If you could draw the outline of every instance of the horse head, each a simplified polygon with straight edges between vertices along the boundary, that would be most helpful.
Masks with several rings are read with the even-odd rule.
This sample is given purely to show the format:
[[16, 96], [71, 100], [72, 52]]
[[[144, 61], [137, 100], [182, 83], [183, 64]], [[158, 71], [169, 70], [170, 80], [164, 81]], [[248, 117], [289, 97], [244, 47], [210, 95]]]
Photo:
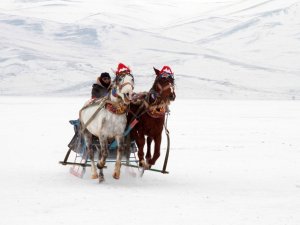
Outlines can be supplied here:
[[[128, 105], [132, 99], [132, 97], [134, 86], [134, 78], [129, 69], [129, 68], [125, 67], [128, 69], [123, 71], [118, 68], [118, 70], [116, 73], [116, 77], [113, 83], [112, 91], [112, 95], [115, 97], [119, 97], [123, 100], [124, 104]], [[125, 66], [122, 64], [119, 64], [119, 68], [120, 66], [121, 65]]]
[[175, 90], [175, 82], [174, 75], [172, 71], [169, 66], [164, 66], [161, 71], [155, 68], [154, 69], [155, 72], [157, 77], [156, 78], [152, 88], [153, 89], [158, 93], [160, 98], [164, 100], [173, 101], [174, 101], [176, 97]]

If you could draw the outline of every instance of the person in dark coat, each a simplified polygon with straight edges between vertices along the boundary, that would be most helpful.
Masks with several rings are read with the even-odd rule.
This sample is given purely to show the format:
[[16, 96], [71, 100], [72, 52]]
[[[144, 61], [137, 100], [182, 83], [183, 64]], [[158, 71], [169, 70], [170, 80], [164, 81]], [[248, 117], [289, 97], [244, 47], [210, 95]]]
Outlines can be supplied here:
[[96, 83], [93, 84], [91, 94], [91, 98], [93, 99], [97, 98], [101, 98], [107, 95], [108, 93], [109, 88], [111, 83], [111, 78], [109, 74], [110, 73], [104, 72], [97, 78]]

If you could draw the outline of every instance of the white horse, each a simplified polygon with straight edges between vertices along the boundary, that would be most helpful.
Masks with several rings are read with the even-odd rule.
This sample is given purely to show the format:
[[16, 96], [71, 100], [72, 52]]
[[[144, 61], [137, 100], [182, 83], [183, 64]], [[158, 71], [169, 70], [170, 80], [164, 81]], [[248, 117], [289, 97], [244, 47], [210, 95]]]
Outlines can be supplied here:
[[134, 80], [132, 74], [126, 74], [122, 75], [117, 75], [108, 96], [102, 99], [102, 104], [104, 106], [87, 125], [85, 125], [95, 113], [100, 106], [98, 105], [93, 105], [83, 108], [80, 112], [80, 119], [82, 126], [87, 126], [83, 131], [91, 161], [91, 179], [97, 179], [98, 177], [97, 170], [95, 164], [93, 151], [91, 147], [92, 145], [92, 134], [98, 137], [100, 142], [101, 152], [97, 166], [100, 170], [99, 175], [99, 182], [104, 181], [103, 168], [105, 165], [108, 154], [108, 139], [115, 139], [117, 142], [117, 153], [115, 167], [113, 175], [114, 179], [119, 179], [120, 175], [121, 162], [124, 139], [123, 134], [127, 123], [126, 110], [131, 100], [134, 86]]

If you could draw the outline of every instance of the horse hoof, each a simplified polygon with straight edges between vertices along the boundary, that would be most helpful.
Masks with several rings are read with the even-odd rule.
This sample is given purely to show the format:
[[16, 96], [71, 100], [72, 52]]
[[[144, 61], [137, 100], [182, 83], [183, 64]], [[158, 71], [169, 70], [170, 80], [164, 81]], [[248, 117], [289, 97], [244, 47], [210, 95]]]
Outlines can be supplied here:
[[144, 169], [147, 170], [151, 168], [152, 167], [148, 164], [145, 164]]
[[155, 164], [155, 161], [154, 161], [151, 159], [146, 162], [149, 164], [149, 165], [151, 169], [151, 166]]
[[91, 179], [97, 179], [98, 178], [98, 174], [93, 174], [92, 176], [91, 174]]
[[120, 174], [115, 172], [114, 171], [113, 178], [115, 179], [119, 179], [120, 178]]
[[104, 181], [104, 177], [102, 176], [100, 176], [99, 179], [99, 183], [102, 183]]
[[140, 166], [144, 168], [146, 170], [150, 169], [151, 165], [150, 165], [146, 162], [143, 160], [141, 161], [140, 162]]

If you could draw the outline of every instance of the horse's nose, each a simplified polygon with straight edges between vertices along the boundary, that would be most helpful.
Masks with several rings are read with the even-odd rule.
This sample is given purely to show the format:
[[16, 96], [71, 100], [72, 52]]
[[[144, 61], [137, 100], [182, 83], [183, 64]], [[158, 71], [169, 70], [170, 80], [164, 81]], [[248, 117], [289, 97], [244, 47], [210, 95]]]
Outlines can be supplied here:
[[174, 101], [176, 97], [175, 90], [174, 86], [172, 84], [170, 88], [171, 90], [171, 94], [169, 98], [171, 101]]
[[129, 97], [128, 97], [130, 101], [132, 101], [133, 91], [132, 91], [130, 92], [129, 93]]
[[127, 94], [126, 92], [126, 97], [130, 102], [132, 99], [133, 92], [129, 92]]
[[175, 100], [176, 96], [175, 92], [173, 92], [170, 96], [170, 100], [173, 101]]

